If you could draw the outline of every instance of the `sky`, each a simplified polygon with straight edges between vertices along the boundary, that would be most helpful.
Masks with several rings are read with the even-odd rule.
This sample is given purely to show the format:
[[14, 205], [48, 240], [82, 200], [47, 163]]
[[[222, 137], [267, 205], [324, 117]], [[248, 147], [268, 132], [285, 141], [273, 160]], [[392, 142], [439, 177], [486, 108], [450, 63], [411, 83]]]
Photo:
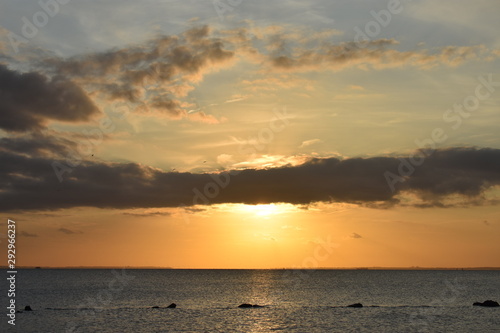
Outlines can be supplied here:
[[6, 248], [7, 219], [16, 220], [18, 266], [69, 267], [278, 268], [429, 267], [500, 267], [500, 136], [500, 40], [499, 3], [493, 0], [333, 1], [158, 0], [132, 1], [4, 0], [0, 6], [0, 242]]

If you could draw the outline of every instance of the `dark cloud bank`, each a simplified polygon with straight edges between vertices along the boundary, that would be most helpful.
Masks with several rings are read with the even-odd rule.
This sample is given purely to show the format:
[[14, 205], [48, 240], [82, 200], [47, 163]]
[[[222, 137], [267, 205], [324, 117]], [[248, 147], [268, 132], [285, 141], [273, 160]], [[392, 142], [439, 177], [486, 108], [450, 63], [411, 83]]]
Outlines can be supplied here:
[[[318, 202], [386, 203], [391, 204], [397, 203], [396, 195], [406, 190], [415, 193], [430, 205], [449, 195], [459, 194], [475, 203], [486, 190], [500, 184], [500, 149], [454, 148], [435, 151], [426, 158], [425, 162], [408, 175], [401, 173], [401, 159], [396, 157], [353, 158], [341, 160], [336, 158], [312, 159], [301, 165], [267, 169], [251, 169], [213, 174], [202, 174], [167, 172], [134, 163], [127, 164], [84, 162], [63, 174], [63, 182], [59, 181], [51, 165], [55, 161], [44, 156], [43, 150], [35, 156], [27, 156], [8, 149], [6, 145], [0, 145], [0, 181], [2, 185], [0, 193], [0, 210], [48, 210], [83, 206], [115, 209], [190, 206], [197, 204], [240, 203], [252, 204], [280, 202], [299, 204]], [[400, 181], [394, 183], [395, 191], [391, 190], [386, 178], [387, 171], [402, 177]]]

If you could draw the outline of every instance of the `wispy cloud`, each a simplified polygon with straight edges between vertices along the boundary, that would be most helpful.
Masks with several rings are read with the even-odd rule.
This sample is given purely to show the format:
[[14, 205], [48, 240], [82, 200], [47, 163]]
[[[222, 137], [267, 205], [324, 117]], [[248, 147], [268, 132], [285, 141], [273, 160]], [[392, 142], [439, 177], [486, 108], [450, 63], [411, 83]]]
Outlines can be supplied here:
[[25, 231], [21, 231], [20, 233], [19, 231], [19, 235], [23, 237], [38, 237], [38, 235], [36, 234], [30, 233]]
[[[143, 43], [106, 51], [65, 58], [54, 56], [39, 59], [31, 65], [33, 72], [19, 72], [0, 64], [0, 90], [6, 94], [0, 102], [0, 127], [8, 131], [23, 131], [40, 130], [51, 120], [70, 122], [88, 121], [100, 113], [94, 102], [98, 100], [127, 102], [135, 112], [173, 119], [187, 119], [192, 121], [213, 124], [221, 122], [215, 116], [205, 113], [202, 107], [194, 105], [187, 97], [205, 77], [207, 73], [231, 67], [239, 61], [255, 64], [256, 78], [243, 80], [240, 84], [247, 91], [271, 91], [295, 88], [312, 91], [316, 88], [310, 79], [298, 77], [293, 73], [360, 68], [365, 70], [404, 67], [431, 68], [439, 65], [457, 66], [469, 61], [482, 61], [499, 58], [499, 52], [482, 45], [472, 46], [447, 46], [430, 50], [423, 49], [404, 51], [396, 39], [377, 39], [362, 43], [334, 41], [330, 33], [305, 33], [293, 27], [242, 28], [231, 30], [217, 30], [205, 25], [192, 28], [175, 35], [164, 35]], [[236, 94], [224, 102], [232, 103], [248, 99], [248, 95]], [[350, 91], [362, 91], [363, 87], [358, 85], [350, 85]]]
[[61, 227], [61, 228], [58, 229], [59, 232], [69, 235], [77, 234], [81, 234], [84, 232], [80, 231], [74, 231], [70, 229]]
[[495, 57], [495, 52], [482, 45], [472, 46], [449, 46], [434, 50], [400, 51], [394, 47], [400, 43], [393, 39], [379, 39], [361, 43], [347, 42], [322, 46], [318, 49], [304, 50], [293, 56], [285, 55], [274, 56], [269, 59], [270, 66], [277, 71], [294, 72], [299, 72], [333, 70], [341, 70], [349, 68], [373, 69], [377, 70], [381, 69], [402, 67], [407, 66], [428, 69], [441, 65], [454, 67], [473, 60], [479, 61]]
[[150, 217], [167, 216], [171, 216], [172, 214], [171, 212], [155, 211], [151, 212], [147, 212], [139, 213], [131, 212], [127, 212], [121, 213], [124, 215], [135, 217]]
[[179, 35], [167, 36], [162, 36], [143, 44], [106, 52], [89, 54], [68, 59], [51, 58], [44, 61], [44, 69], [53, 74], [70, 78], [81, 86], [99, 93], [101, 97], [110, 101], [121, 100], [128, 102], [132, 106], [137, 105], [135, 112], [153, 112], [174, 119], [190, 119], [194, 121], [213, 123], [217, 122], [213, 116], [207, 115], [200, 110], [196, 110], [198, 114], [193, 116], [189, 115], [193, 109], [183, 107], [187, 94], [194, 89], [194, 84], [202, 80], [205, 74], [230, 64], [234, 56], [234, 51], [226, 49], [224, 41], [215, 37], [211, 36], [211, 30], [207, 25], [190, 29]]
[[362, 86], [358, 85], [351, 85], [347, 87], [351, 90], [355, 90], [362, 91], [366, 89]]
[[316, 144], [323, 142], [322, 140], [318, 139], [313, 139], [309, 140], [303, 141], [299, 147], [299, 148], [303, 148]]
[[239, 94], [231, 96], [232, 97], [224, 102], [226, 103], [232, 103], [242, 101], [249, 98], [251, 96], [247, 95], [244, 95]]

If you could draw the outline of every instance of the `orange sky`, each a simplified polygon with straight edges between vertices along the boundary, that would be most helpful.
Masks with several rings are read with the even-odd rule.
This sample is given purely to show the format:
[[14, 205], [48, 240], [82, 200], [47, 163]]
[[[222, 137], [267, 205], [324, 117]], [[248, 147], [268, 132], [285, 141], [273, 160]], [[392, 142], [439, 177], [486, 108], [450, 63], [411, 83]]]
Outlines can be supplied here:
[[[126, 215], [113, 210], [73, 209], [47, 216], [27, 214], [18, 219], [18, 258], [23, 266], [145, 266], [187, 268], [273, 268], [292, 267], [301, 268], [332, 267], [490, 267], [499, 265], [498, 256], [500, 246], [496, 240], [500, 223], [496, 209], [485, 207], [456, 209], [452, 215], [444, 209], [425, 209], [411, 208], [387, 210], [364, 208], [349, 204], [324, 204], [306, 209], [289, 205], [218, 205], [193, 214], [176, 209], [143, 211], [135, 210], [132, 214], [145, 214], [141, 216]], [[167, 211], [172, 215], [163, 216], [158, 213]], [[27, 229], [32, 236], [22, 235]]]

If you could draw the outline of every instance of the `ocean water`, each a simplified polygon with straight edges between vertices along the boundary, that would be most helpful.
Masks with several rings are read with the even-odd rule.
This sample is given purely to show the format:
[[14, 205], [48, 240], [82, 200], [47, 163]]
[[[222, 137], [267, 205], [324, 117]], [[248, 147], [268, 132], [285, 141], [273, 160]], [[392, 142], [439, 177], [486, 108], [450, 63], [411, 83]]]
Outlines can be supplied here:
[[[17, 313], [15, 326], [7, 325], [7, 298], [3, 286], [1, 298], [4, 311], [0, 332], [119, 332], [123, 333], [154, 332], [500, 332], [500, 308], [473, 307], [472, 302], [490, 299], [500, 301], [500, 271], [401, 271], [379, 270], [141, 270], [38, 269], [31, 270], [18, 270], [16, 302], [19, 309], [29, 304], [35, 311]], [[262, 308], [237, 308], [240, 303], [260, 304]], [[345, 306], [360, 302], [364, 308], [351, 308]], [[177, 303], [176, 309], [165, 308], [171, 303]]]

